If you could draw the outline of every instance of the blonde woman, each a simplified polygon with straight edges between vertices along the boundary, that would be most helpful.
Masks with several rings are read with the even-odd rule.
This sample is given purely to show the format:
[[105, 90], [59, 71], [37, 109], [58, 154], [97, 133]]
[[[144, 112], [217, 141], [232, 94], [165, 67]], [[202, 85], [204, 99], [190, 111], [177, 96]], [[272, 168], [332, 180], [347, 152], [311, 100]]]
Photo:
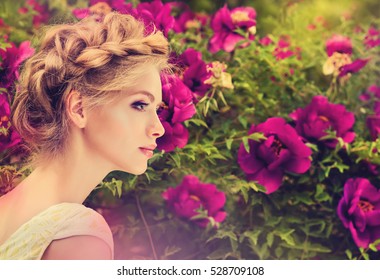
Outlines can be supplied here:
[[25, 63], [13, 107], [13, 124], [33, 153], [33, 172], [14, 189], [0, 198], [0, 259], [113, 259], [113, 239], [109, 226], [100, 214], [82, 204], [94, 187], [111, 171], [120, 170], [134, 174], [140, 174], [144, 172], [156, 146], [156, 139], [164, 134], [164, 129], [157, 115], [157, 109], [162, 102], [160, 72], [168, 69], [168, 42], [160, 32], [146, 33], [144, 25], [129, 15], [110, 13], [101, 20], [86, 19], [78, 23], [55, 26], [47, 32], [37, 53]]

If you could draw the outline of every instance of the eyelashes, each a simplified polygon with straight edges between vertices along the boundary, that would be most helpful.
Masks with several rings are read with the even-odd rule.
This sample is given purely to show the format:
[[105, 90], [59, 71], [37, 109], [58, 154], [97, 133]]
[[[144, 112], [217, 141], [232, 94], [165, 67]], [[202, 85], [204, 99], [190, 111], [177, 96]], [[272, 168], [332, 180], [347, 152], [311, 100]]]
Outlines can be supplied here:
[[[134, 102], [131, 106], [138, 111], [142, 112], [146, 111], [146, 107], [150, 105], [150, 104], [143, 101], [136, 101], [138, 102]], [[161, 103], [158, 107], [157, 105], [156, 111], [158, 115], [161, 111], [162, 111], [163, 107]]]
[[132, 109], [133, 108], [139, 111], [145, 111], [147, 106], [149, 105], [148, 103], [140, 101], [136, 101], [138, 102], [134, 102], [132, 105]]

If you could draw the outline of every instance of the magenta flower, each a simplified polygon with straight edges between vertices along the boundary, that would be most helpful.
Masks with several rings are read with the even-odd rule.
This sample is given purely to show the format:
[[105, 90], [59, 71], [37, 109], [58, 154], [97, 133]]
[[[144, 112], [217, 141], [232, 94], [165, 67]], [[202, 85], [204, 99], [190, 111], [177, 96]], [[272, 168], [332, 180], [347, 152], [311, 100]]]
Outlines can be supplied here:
[[256, 126], [252, 125], [249, 131], [249, 134], [260, 132], [267, 138], [261, 141], [248, 140], [249, 146], [249, 152], [247, 152], [242, 142], [238, 152], [238, 163], [247, 176], [248, 180], [257, 182], [266, 188], [266, 193], [269, 194], [277, 190], [282, 183], [285, 172], [290, 172], [300, 174], [304, 173], [310, 168], [311, 162], [310, 157], [312, 153], [311, 149], [304, 144], [294, 128], [287, 124], [285, 120], [281, 118], [269, 118], [263, 123]]
[[162, 81], [163, 102], [164, 104], [159, 113], [159, 117], [165, 129], [165, 134], [161, 137], [157, 139], [158, 149], [168, 152], [172, 151], [177, 147], [182, 148], [187, 144], [188, 138], [188, 130], [183, 126], [182, 122], [191, 118], [196, 112], [193, 102], [193, 95], [189, 88], [176, 76], [172, 75], [163, 78]]
[[273, 43], [273, 40], [268, 36], [264, 36], [266, 37], [261, 38], [259, 41], [260, 44], [264, 46], [267, 46]]
[[211, 75], [207, 69], [207, 65], [202, 59], [202, 53], [191, 48], [189, 48], [182, 53], [179, 58], [179, 64], [184, 67], [183, 78], [182, 78], [185, 85], [189, 87], [189, 88], [194, 94], [194, 102], [197, 102], [199, 98], [204, 96], [207, 91], [211, 88], [211, 85], [205, 83], [206, 80], [210, 78]]
[[190, 29], [200, 30], [205, 26], [207, 25], [209, 18], [208, 14], [195, 13], [192, 11], [188, 5], [182, 2], [168, 2], [171, 4], [172, 10], [178, 10], [178, 15], [175, 19], [174, 27], [173, 28], [174, 32], [179, 33], [183, 33]]
[[125, 3], [125, 0], [90, 0], [89, 4], [89, 8], [81, 8], [75, 9], [72, 11], [73, 15], [79, 19], [82, 19], [88, 16], [93, 15], [103, 16], [113, 10], [117, 11], [123, 14], [130, 14], [134, 16], [136, 16], [132, 3]]
[[[32, 24], [33, 22], [33, 27], [37, 28], [42, 24], [48, 22], [49, 19], [51, 15], [50, 15], [47, 4], [42, 5], [35, 0], [26, 0], [26, 5], [30, 7], [36, 14], [33, 17]], [[18, 11], [20, 14], [24, 14], [28, 12], [28, 8], [25, 6], [21, 7], [20, 7]]]
[[[167, 3], [163, 4], [160, 0], [154, 0], [151, 2], [142, 2], [138, 4], [136, 9], [136, 13], [144, 22], [146, 27], [148, 27], [147, 33], [153, 31], [155, 25], [155, 27], [163, 32], [166, 37], [169, 31], [174, 28], [174, 22], [175, 22], [174, 18], [171, 14], [171, 4]], [[151, 26], [153, 22], [154, 26]]]
[[4, 88], [9, 92], [13, 86], [15, 81], [19, 78], [19, 68], [22, 62], [29, 57], [34, 53], [34, 49], [30, 47], [30, 41], [26, 41], [21, 43], [19, 47], [18, 47], [12, 42], [10, 47], [6, 48], [5, 50], [1, 49], [0, 50], [0, 88]]
[[290, 46], [289, 38], [283, 37], [285, 38], [280, 38], [277, 44], [277, 47], [274, 49], [273, 54], [276, 58], [276, 60], [282, 60], [292, 56], [296, 54], [299, 59], [301, 58], [301, 52], [300, 48], [296, 48], [294, 51]]
[[374, 84], [370, 86], [369, 86], [367, 90], [368, 92], [372, 93], [375, 97], [380, 98], [380, 86], [378, 86]]
[[322, 96], [314, 96], [310, 104], [303, 108], [299, 108], [290, 114], [290, 116], [296, 123], [296, 129], [299, 134], [300, 135], [310, 141], [320, 141], [330, 148], [334, 148], [338, 142], [336, 139], [329, 139], [321, 140], [321, 138], [327, 135], [328, 130], [334, 131], [336, 133], [336, 137], [341, 137], [345, 143], [350, 143], [355, 139], [355, 134], [353, 131], [353, 127], [355, 120], [354, 114], [347, 111], [344, 105], [329, 103], [326, 97]]
[[[235, 8], [231, 11], [227, 8], [227, 4], [225, 6], [218, 10], [213, 17], [211, 21], [211, 27], [214, 32], [214, 34], [209, 43], [209, 48], [210, 52], [214, 53], [220, 50], [223, 50], [227, 52], [232, 52], [235, 48], [236, 44], [240, 42], [246, 38], [235, 31], [239, 29], [243, 30], [248, 35], [248, 39], [252, 41], [256, 32], [256, 11], [251, 7], [241, 7]], [[247, 44], [243, 45], [247, 47]]]
[[342, 36], [343, 35], [333, 35], [330, 39], [326, 41], [326, 51], [329, 57], [333, 55], [334, 52], [351, 55], [353, 47], [350, 38]]
[[376, 30], [375, 28], [371, 27], [370, 27], [368, 31], [366, 37], [365, 35], [364, 43], [367, 49], [370, 49], [380, 45], [380, 30]]
[[10, 121], [10, 107], [7, 98], [6, 94], [2, 93], [0, 93], [0, 152], [1, 152], [16, 145], [21, 142], [21, 139], [18, 133], [12, 129]]
[[367, 116], [366, 120], [366, 124], [369, 130], [372, 140], [374, 141], [379, 137], [380, 131], [380, 115], [377, 114], [373, 115]]
[[338, 77], [343, 77], [351, 73], [355, 73], [359, 71], [368, 63], [369, 59], [358, 59], [353, 62], [349, 64], [344, 65], [339, 69], [339, 73]]
[[218, 190], [214, 184], [204, 183], [200, 182], [196, 176], [192, 175], [186, 175], [180, 185], [175, 188], [169, 187], [162, 195], [168, 205], [179, 217], [190, 220], [199, 214], [198, 210], [205, 211], [208, 218], [194, 219], [192, 221], [201, 227], [205, 227], [210, 223], [209, 219], [212, 218], [215, 222], [220, 223], [224, 221], [227, 215], [223, 208], [227, 199], [223, 192]]
[[[365, 178], [350, 178], [345, 183], [343, 191], [343, 196], [340, 201], [337, 208], [337, 213], [345, 228], [349, 229], [352, 235], [354, 241], [358, 247], [364, 248], [368, 248], [369, 245], [380, 238], [380, 195], [379, 190], [375, 187]], [[376, 245], [377, 249], [380, 249], [380, 245]]]

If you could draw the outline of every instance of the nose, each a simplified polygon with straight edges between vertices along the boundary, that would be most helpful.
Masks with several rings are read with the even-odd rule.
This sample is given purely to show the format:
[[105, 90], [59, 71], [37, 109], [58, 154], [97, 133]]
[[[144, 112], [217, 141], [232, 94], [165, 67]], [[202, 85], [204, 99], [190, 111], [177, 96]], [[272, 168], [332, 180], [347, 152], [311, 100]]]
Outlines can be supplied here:
[[152, 124], [150, 128], [149, 129], [149, 135], [154, 137], [157, 138], [161, 137], [165, 133], [165, 129], [162, 124], [157, 114], [154, 114], [154, 116]]

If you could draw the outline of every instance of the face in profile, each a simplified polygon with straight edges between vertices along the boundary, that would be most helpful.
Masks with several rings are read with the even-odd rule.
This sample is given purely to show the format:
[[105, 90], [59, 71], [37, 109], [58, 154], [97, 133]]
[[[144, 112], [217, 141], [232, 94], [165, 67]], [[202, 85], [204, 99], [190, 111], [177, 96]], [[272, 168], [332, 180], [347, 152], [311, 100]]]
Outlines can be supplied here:
[[87, 124], [83, 131], [86, 148], [90, 149], [90, 153], [95, 156], [95, 159], [101, 161], [110, 171], [115, 170], [119, 170], [138, 175], [146, 171], [148, 159], [152, 157], [156, 144], [156, 139], [164, 134], [164, 129], [157, 115], [157, 111], [162, 101], [161, 83], [159, 70], [154, 67], [148, 68], [136, 82], [136, 86], [122, 90], [121, 96], [111, 103], [89, 111]]

